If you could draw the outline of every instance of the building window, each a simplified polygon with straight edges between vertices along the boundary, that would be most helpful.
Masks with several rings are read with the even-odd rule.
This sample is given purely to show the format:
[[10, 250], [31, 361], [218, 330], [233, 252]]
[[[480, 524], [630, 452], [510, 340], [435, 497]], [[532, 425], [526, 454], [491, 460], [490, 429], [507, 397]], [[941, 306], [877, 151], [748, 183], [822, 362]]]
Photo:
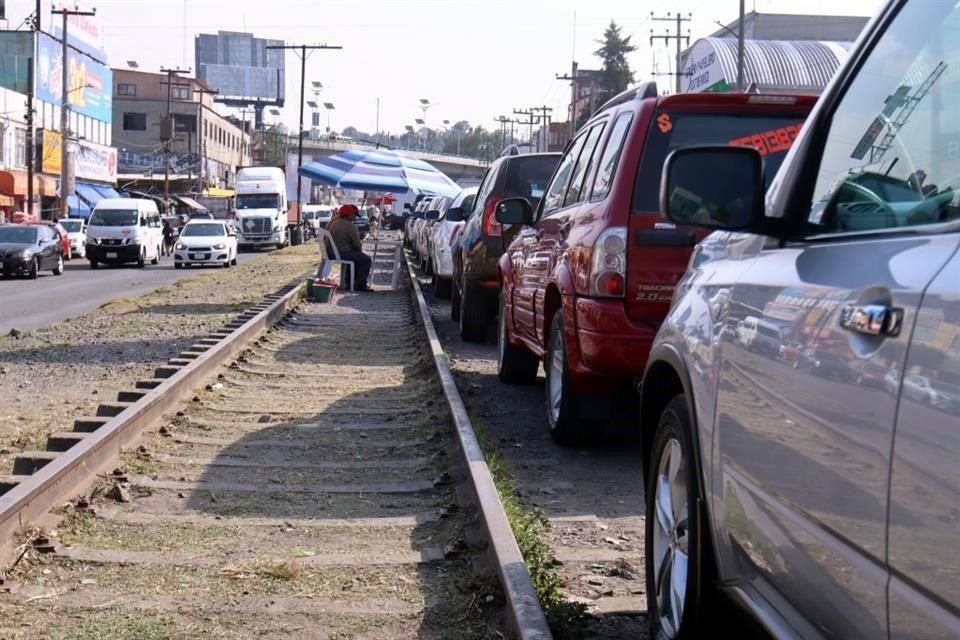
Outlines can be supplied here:
[[172, 86], [172, 98], [179, 100], [189, 100], [191, 92], [190, 87], [186, 86]]
[[146, 113], [123, 113], [123, 129], [126, 131], [146, 131]]
[[117, 96], [137, 96], [136, 85], [131, 83], [118, 83], [117, 88]]
[[17, 128], [15, 131], [15, 165], [20, 166], [26, 166], [26, 137], [27, 133], [25, 129]]

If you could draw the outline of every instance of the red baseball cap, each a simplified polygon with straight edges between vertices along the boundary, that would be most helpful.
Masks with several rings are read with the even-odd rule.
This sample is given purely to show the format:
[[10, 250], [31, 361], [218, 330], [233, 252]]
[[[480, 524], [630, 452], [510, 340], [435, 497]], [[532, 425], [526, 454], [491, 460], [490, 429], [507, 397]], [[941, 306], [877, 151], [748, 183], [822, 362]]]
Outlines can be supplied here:
[[344, 204], [339, 208], [338, 215], [343, 216], [355, 216], [359, 214], [359, 210], [357, 206], [352, 204]]

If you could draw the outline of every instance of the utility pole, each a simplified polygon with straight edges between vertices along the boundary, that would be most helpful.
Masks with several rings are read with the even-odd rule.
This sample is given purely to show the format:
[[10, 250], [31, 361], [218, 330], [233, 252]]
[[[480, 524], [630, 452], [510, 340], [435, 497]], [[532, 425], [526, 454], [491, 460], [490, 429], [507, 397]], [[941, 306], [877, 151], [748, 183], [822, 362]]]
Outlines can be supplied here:
[[507, 122], [510, 122], [510, 119], [502, 115], [494, 120], [500, 124], [501, 134], [501, 150], [506, 148], [506, 126]]
[[742, 92], [746, 89], [745, 85], [744, 68], [745, 44], [745, 0], [740, 0], [739, 5], [738, 40], [738, 65], [737, 70], [738, 74], [737, 85], [738, 90]]
[[193, 91], [200, 94], [199, 104], [198, 125], [198, 149], [200, 157], [200, 165], [199, 172], [200, 188], [198, 191], [202, 193], [207, 186], [206, 179], [206, 136], [204, 128], [204, 111], [205, 107], [204, 100], [204, 95], [216, 95], [220, 92], [216, 90], [201, 88], [194, 88]]
[[[75, 189], [70, 171], [68, 147], [71, 133], [69, 129], [69, 74], [68, 37], [68, 20], [70, 16], [91, 16], [96, 15], [96, 11], [84, 11], [77, 8], [71, 9], [64, 7], [52, 10], [52, 15], [62, 15], [61, 72], [61, 91], [61, 179], [60, 190], [61, 202], [61, 218], [68, 218], [68, 197]], [[39, 26], [39, 12], [37, 18]]]
[[300, 171], [303, 161], [304, 106], [305, 94], [306, 61], [310, 52], [317, 50], [341, 50], [343, 46], [313, 45], [299, 44], [301, 45], [268, 45], [266, 49], [294, 50], [300, 58], [301, 64], [300, 100], [299, 117], [298, 144], [297, 187], [297, 225], [302, 225], [302, 205], [301, 200], [302, 178]]
[[675, 69], [676, 83], [676, 92], [679, 93], [683, 90], [681, 84], [683, 75], [682, 66], [682, 45], [684, 41], [688, 46], [690, 41], [689, 28], [686, 35], [682, 35], [683, 23], [690, 22], [692, 18], [692, 14], [688, 13], [686, 17], [677, 12], [676, 16], [672, 16], [668, 11], [667, 17], [655, 17], [653, 12], [650, 13], [651, 21], [658, 22], [671, 22], [675, 23], [675, 33], [671, 34], [669, 32], [663, 35], [653, 35], [653, 30], [651, 30], [650, 42], [652, 46], [656, 40], [662, 39], [665, 45], [669, 46], [671, 40], [676, 40], [676, 58]]
[[167, 80], [165, 84], [167, 85], [166, 114], [160, 127], [160, 137], [164, 150], [164, 193], [165, 199], [169, 201], [170, 192], [169, 185], [171, 143], [175, 137], [175, 129], [171, 113], [172, 103], [172, 92], [173, 80], [181, 74], [189, 73], [190, 69], [170, 68], [161, 68], [160, 71], [167, 74]]
[[[549, 152], [550, 125], [551, 121], [551, 113], [553, 109], [545, 105], [538, 107], [532, 107], [531, 112], [539, 112], [538, 119], [544, 121], [545, 131], [545, 142], [543, 152]], [[537, 152], [541, 151], [538, 139]]]
[[534, 116], [533, 110], [526, 110], [514, 109], [513, 114], [527, 116], [526, 120], [517, 121], [518, 124], [529, 125], [529, 133], [528, 142], [529, 146], [532, 146], [533, 140], [533, 125], [540, 120]]
[[[27, 61], [27, 78], [28, 88], [26, 106], [26, 123], [27, 127], [26, 146], [27, 182], [27, 214], [32, 216], [34, 208], [34, 154], [34, 138], [35, 134], [34, 127], [34, 91], [33, 86], [34, 70], [33, 57], [29, 57]], [[41, 209], [40, 214], [42, 218], [43, 213]]]
[[573, 61], [571, 74], [555, 74], [556, 80], [566, 81], [570, 81], [572, 89], [571, 94], [571, 100], [569, 114], [570, 138], [572, 139], [576, 132], [576, 104], [578, 96], [579, 78], [577, 71], [577, 63]]

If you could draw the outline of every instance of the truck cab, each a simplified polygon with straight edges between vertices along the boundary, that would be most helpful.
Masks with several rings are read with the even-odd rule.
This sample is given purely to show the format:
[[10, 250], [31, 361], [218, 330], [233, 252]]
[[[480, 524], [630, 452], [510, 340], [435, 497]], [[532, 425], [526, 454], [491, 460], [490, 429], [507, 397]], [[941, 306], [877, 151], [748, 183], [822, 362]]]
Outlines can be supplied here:
[[286, 182], [283, 170], [278, 167], [247, 167], [239, 170], [237, 176], [235, 203], [235, 213], [239, 247], [249, 247], [274, 246], [282, 248], [288, 245], [287, 218], [288, 204], [286, 192]]

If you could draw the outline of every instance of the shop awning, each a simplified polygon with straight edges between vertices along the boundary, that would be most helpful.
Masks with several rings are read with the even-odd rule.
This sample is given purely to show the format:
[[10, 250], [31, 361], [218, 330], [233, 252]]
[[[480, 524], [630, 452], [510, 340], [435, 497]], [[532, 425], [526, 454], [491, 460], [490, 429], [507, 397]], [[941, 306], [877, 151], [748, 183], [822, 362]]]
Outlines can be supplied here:
[[51, 177], [42, 175], [36, 176], [39, 196], [48, 197], [58, 197], [58, 185], [57, 180]]
[[95, 190], [104, 198], [120, 198], [125, 197], [118, 193], [113, 187], [106, 185], [92, 185]]
[[207, 212], [208, 209], [196, 201], [191, 198], [184, 196], [173, 196], [177, 201], [186, 206], [192, 210], [197, 211]]
[[94, 186], [87, 183], [78, 182], [75, 187], [75, 191], [86, 204], [91, 207], [95, 206], [98, 201], [104, 198], [97, 190]]
[[91, 215], [92, 210], [81, 198], [76, 195], [71, 195], [67, 197], [68, 211], [68, 216], [72, 217], [87, 218]]
[[25, 171], [11, 170], [0, 171], [0, 193], [10, 196], [27, 196], [27, 175]]

